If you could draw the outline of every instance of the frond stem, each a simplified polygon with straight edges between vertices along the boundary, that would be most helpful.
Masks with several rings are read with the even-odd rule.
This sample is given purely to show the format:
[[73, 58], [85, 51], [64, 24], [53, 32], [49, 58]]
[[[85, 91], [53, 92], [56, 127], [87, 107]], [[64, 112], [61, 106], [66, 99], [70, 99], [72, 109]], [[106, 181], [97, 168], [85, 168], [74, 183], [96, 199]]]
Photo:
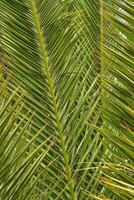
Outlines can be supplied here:
[[63, 156], [63, 160], [65, 165], [67, 176], [69, 186], [71, 197], [72, 200], [76, 200], [76, 194], [74, 188], [74, 181], [72, 177], [72, 172], [69, 164], [69, 160], [68, 155], [66, 150], [64, 137], [62, 125], [60, 120], [60, 116], [57, 105], [56, 100], [54, 85], [54, 82], [51, 75], [49, 63], [48, 58], [48, 54], [47, 52], [45, 43], [41, 28], [40, 18], [39, 17], [35, 2], [35, 0], [29, 0], [30, 10], [31, 8], [33, 19], [35, 24], [36, 34], [38, 41], [39, 46], [41, 54], [42, 54], [42, 60], [44, 68], [44, 72], [47, 78], [48, 82], [49, 90], [52, 100], [53, 107], [56, 119], [56, 121], [59, 137], [60, 139]]

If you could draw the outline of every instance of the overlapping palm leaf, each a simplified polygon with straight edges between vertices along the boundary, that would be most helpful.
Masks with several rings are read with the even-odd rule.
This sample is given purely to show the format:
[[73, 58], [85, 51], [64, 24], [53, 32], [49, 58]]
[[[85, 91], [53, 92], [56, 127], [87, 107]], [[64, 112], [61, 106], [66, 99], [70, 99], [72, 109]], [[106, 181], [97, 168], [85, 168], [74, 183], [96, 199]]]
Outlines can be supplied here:
[[[54, 143], [53, 138], [49, 138], [37, 146], [36, 144], [36, 140], [42, 133], [44, 127], [39, 131], [35, 135], [31, 140], [30, 133], [32, 117], [30, 112], [23, 116], [21, 110], [23, 109], [24, 103], [23, 94], [23, 90], [19, 91], [18, 88], [14, 91], [12, 87], [10, 87], [9, 80], [4, 81], [1, 73], [0, 92], [0, 104], [1, 102], [0, 111], [0, 129], [1, 133], [0, 138], [0, 147], [1, 145], [0, 152], [0, 198], [5, 200], [14, 199], [25, 199], [25, 198], [29, 199], [34, 193], [35, 187], [42, 174], [47, 175], [47, 167], [42, 166], [42, 163]], [[29, 115], [29, 120], [26, 119]], [[55, 161], [53, 160], [49, 165]]]
[[[9, 190], [9, 194], [8, 199], [20, 198], [18, 195], [25, 182], [26, 188], [21, 199], [29, 199], [28, 192], [30, 191], [31, 198], [36, 199], [70, 199], [74, 200], [79, 199], [125, 199], [133, 197], [132, 175], [133, 124], [133, 70], [132, 66], [133, 60], [132, 36], [133, 16], [133, 2], [125, 0], [123, 2], [116, 0], [99, 1], [91, 0], [76, 0], [72, 1], [46, 0], [1, 0], [0, 8], [1, 16], [1, 41], [4, 52], [4, 57], [6, 61], [2, 69], [4, 76], [9, 76], [8, 87], [9, 89], [18, 87], [22, 88], [25, 94], [25, 102], [23, 107], [18, 114], [29, 121], [28, 111], [33, 114], [31, 128], [25, 136], [26, 140], [30, 141], [34, 139], [33, 152], [41, 146], [40, 157], [45, 154], [45, 158], [41, 159], [35, 170], [32, 171], [29, 179], [26, 179], [27, 175], [23, 174], [24, 178], [23, 184], [20, 183], [13, 193]], [[29, 181], [31, 177], [35, 177], [35, 182], [29, 186]], [[54, 146], [48, 139], [54, 140]], [[21, 135], [19, 129], [17, 135]], [[36, 156], [35, 165], [38, 159]], [[127, 186], [127, 190], [122, 190]], [[128, 191], [127, 195], [124, 191]], [[37, 133], [41, 130], [40, 134]]]
[[[104, 157], [104, 165], [102, 169], [104, 168], [102, 175], [102, 181], [108, 190], [103, 188], [103, 192], [105, 193], [113, 199], [125, 199], [125, 200], [134, 198], [134, 153], [134, 110], [134, 92], [133, 88], [134, 82], [134, 64], [133, 53], [134, 55], [133, 43], [134, 41], [132, 36], [133, 28], [133, 22], [134, 16], [132, 10], [134, 5], [133, 5], [132, 1], [111, 1], [112, 4], [104, 4], [104, 19], [110, 23], [114, 27], [114, 31], [111, 31], [108, 36], [106, 42], [103, 47], [103, 61], [104, 67], [109, 75], [110, 76], [104, 75], [104, 88], [102, 100], [103, 100], [103, 111], [102, 109], [104, 125], [101, 132], [105, 139], [106, 140], [107, 152]], [[108, 8], [110, 12], [106, 12]], [[113, 4], [115, 6], [110, 6]]]
[[[26, 102], [23, 111], [25, 114], [30, 107], [35, 113], [32, 124], [33, 136], [42, 126], [47, 125], [42, 137], [37, 138], [37, 143], [41, 143], [49, 137], [52, 136], [56, 138], [56, 145], [50, 149], [50, 153], [43, 165], [47, 166], [50, 161], [57, 158], [54, 164], [50, 168], [50, 172], [45, 180], [42, 180], [39, 187], [43, 189], [45, 199], [61, 199], [64, 197], [73, 199], [80, 198], [82, 185], [86, 185], [89, 178], [88, 172], [85, 168], [89, 169], [94, 161], [98, 161], [98, 154], [101, 146], [99, 133], [95, 132], [93, 128], [89, 128], [86, 122], [91, 121], [97, 125], [100, 117], [99, 104], [100, 100], [99, 95], [99, 65], [97, 59], [94, 60], [93, 52], [97, 50], [97, 41], [92, 44], [92, 40], [87, 36], [95, 34], [92, 27], [88, 30], [87, 20], [91, 21], [90, 16], [94, 17], [96, 10], [93, 6], [89, 16], [82, 10], [88, 5], [86, 1], [84, 6], [81, 2], [40, 1], [13, 1], [8, 2], [2, 1], [1, 5], [2, 15], [2, 39], [5, 52], [9, 57], [9, 66], [6, 66], [6, 71], [12, 74], [12, 85], [20, 85], [26, 92]], [[93, 25], [98, 29], [96, 35], [99, 41], [99, 16]], [[91, 179], [88, 187], [91, 186], [93, 179]], [[95, 174], [91, 170], [91, 175]], [[99, 9], [99, 4], [95, 4], [97, 5]]]

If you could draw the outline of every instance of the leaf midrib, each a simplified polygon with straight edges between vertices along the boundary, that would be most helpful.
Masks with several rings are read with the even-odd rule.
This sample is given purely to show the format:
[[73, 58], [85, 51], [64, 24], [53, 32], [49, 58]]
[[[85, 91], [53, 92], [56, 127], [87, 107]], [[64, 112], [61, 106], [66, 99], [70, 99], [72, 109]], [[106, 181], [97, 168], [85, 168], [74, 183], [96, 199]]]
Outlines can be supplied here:
[[67, 179], [70, 191], [71, 197], [72, 200], [76, 200], [76, 195], [74, 189], [74, 181], [72, 177], [72, 172], [69, 164], [69, 160], [68, 155], [66, 149], [64, 137], [62, 125], [60, 119], [60, 114], [58, 110], [58, 106], [57, 106], [55, 93], [54, 86], [54, 82], [51, 76], [49, 63], [48, 58], [48, 54], [47, 52], [45, 43], [40, 24], [40, 19], [37, 10], [36, 5], [34, 0], [29, 0], [29, 3], [32, 14], [35, 27], [37, 40], [40, 51], [42, 55], [42, 59], [43, 69], [48, 81], [48, 85], [50, 94], [52, 101], [54, 111], [56, 120], [57, 127], [61, 145], [63, 156], [63, 160], [64, 162], [67, 175]]

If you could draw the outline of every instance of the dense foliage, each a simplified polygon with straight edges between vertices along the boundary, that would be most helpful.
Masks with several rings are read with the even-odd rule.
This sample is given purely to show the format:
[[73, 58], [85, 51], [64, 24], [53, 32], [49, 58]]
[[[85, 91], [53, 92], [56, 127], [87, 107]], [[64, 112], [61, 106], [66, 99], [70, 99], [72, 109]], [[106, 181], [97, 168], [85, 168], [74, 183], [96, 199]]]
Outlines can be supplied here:
[[134, 28], [134, 4], [132, 0], [35, 0], [0, 0], [0, 17], [1, 21], [0, 32], [0, 146], [0, 200], [90, 200], [94, 199], [103, 200], [134, 200], [134, 93], [134, 39], [133, 34]]

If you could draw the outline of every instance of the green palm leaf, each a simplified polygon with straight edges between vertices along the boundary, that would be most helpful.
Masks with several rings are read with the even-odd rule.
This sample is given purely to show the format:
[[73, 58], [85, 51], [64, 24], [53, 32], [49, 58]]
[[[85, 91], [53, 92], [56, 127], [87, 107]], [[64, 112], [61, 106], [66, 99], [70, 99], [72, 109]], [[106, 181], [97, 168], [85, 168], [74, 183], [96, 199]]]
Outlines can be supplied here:
[[[18, 156], [12, 158], [11, 166], [16, 165], [16, 171], [12, 172], [13, 168], [11, 168], [11, 174], [3, 184], [3, 179], [1, 184], [2, 192], [2, 199], [60, 199], [129, 199], [133, 198], [133, 179], [132, 175], [133, 167], [133, 60], [133, 39], [132, 35], [133, 25], [133, 5], [132, 1], [109, 0], [105, 1], [76, 0], [72, 1], [47, 0], [11, 0], [9, 1], [1, 0], [0, 8], [1, 16], [1, 23], [2, 75], [1, 82], [3, 82], [1, 91], [4, 92], [6, 100], [2, 102], [1, 129], [5, 131], [2, 135], [1, 159], [1, 163], [5, 163], [1, 172], [1, 177], [7, 174], [8, 169], [5, 159], [10, 160], [10, 152], [19, 147]], [[21, 91], [12, 92], [19, 87], [25, 93], [24, 98], [24, 104], [20, 110], [16, 111], [21, 101]], [[32, 146], [29, 153], [24, 145]], [[4, 79], [8, 77], [6, 88]], [[16, 189], [14, 182], [18, 183]], [[28, 156], [25, 161], [24, 155]], [[13, 133], [10, 138], [10, 131]], [[18, 128], [23, 125], [22, 129]], [[25, 143], [22, 138], [27, 141]], [[9, 195], [6, 197], [7, 191]]]

